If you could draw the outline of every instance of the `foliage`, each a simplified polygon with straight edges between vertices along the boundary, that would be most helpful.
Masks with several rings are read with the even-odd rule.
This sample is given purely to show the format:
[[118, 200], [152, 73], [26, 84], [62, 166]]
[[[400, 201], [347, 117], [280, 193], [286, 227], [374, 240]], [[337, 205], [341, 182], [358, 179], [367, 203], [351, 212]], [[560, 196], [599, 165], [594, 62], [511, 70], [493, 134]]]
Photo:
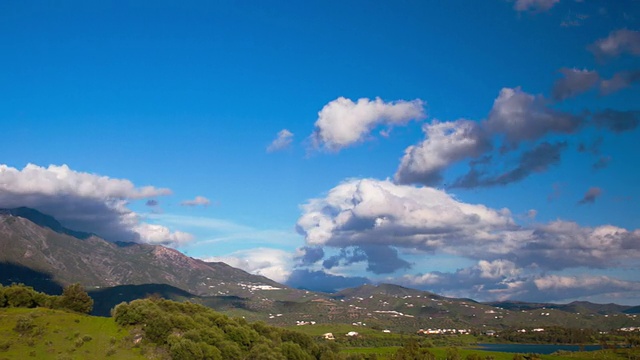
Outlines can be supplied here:
[[81, 313], [90, 313], [93, 307], [93, 300], [82, 287], [79, 283], [75, 283], [65, 288], [62, 295], [59, 299], [59, 305], [61, 308], [70, 310]]
[[321, 346], [308, 335], [285, 329], [268, 326], [261, 322], [250, 324], [242, 318], [230, 318], [202, 305], [187, 302], [182, 303], [157, 298], [135, 300], [129, 303], [121, 303], [112, 310], [112, 315], [116, 323], [122, 326], [143, 330], [145, 342], [167, 349], [173, 359], [218, 359], [293, 360], [338, 359], [339, 357], [335, 349], [330, 346]]
[[4, 287], [0, 284], [0, 308], [5, 307], [33, 308], [42, 307], [52, 309], [60, 309], [83, 313], [87, 313], [91, 312], [93, 305], [93, 300], [81, 286], [80, 284], [74, 284], [64, 289], [62, 296], [50, 295], [36, 291], [32, 287], [21, 284], [14, 284]]

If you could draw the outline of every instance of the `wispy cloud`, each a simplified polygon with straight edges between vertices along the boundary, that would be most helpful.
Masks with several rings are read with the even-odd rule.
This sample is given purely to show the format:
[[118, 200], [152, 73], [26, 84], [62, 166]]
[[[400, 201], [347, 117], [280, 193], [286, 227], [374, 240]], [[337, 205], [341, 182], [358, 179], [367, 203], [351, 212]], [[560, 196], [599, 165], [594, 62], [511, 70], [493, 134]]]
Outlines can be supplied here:
[[266, 149], [267, 152], [274, 152], [282, 150], [287, 148], [292, 144], [294, 134], [286, 129], [282, 129], [284, 130], [279, 131], [276, 138], [272, 142]]
[[183, 206], [209, 206], [211, 203], [211, 201], [205, 197], [201, 196], [197, 196], [194, 198], [195, 199], [182, 201], [180, 204]]
[[602, 192], [601, 188], [597, 187], [592, 187], [587, 190], [587, 191], [583, 197], [578, 203], [581, 204], [593, 204], [597, 198], [601, 196]]

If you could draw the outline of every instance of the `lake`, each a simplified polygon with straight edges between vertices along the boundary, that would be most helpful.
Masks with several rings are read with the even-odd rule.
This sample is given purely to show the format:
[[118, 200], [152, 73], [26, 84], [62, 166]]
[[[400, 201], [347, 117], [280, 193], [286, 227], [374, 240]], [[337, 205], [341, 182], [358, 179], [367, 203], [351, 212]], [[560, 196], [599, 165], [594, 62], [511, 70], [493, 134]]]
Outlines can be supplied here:
[[[506, 344], [486, 343], [484, 344], [478, 344], [478, 348], [482, 350], [502, 352], [528, 354], [526, 353], [550, 354], [560, 350], [567, 351], [580, 351], [580, 345], [567, 345], [545, 344]], [[600, 345], [586, 345], [582, 347], [584, 351], [593, 351], [602, 349]]]

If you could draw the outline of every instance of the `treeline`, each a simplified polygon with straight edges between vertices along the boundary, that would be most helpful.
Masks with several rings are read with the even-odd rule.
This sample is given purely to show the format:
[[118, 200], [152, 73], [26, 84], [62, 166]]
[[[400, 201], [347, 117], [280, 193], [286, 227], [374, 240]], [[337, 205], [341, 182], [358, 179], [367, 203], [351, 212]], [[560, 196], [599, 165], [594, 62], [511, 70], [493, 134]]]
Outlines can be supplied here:
[[563, 328], [565, 327], [545, 327], [543, 331], [533, 331], [525, 328], [525, 333], [514, 329], [502, 331], [499, 333], [499, 337], [504, 341], [521, 343], [539, 343], [562, 344], [581, 344], [596, 343], [598, 342], [597, 338], [598, 334], [595, 330], [589, 329]]
[[76, 283], [64, 288], [62, 295], [51, 295], [34, 290], [32, 287], [21, 284], [13, 284], [9, 286], [4, 286], [0, 285], [0, 308], [5, 307], [21, 307], [28, 308], [43, 307], [53, 309], [67, 310], [86, 314], [90, 313], [93, 307], [93, 300], [82, 287], [81, 285]]
[[318, 342], [308, 335], [293, 331], [269, 326], [261, 322], [250, 324], [241, 318], [230, 318], [202, 305], [187, 302], [182, 303], [161, 299], [142, 299], [117, 305], [112, 311], [112, 315], [118, 325], [132, 327], [132, 331], [140, 330], [143, 335], [141, 340], [166, 349], [174, 360], [190, 359], [235, 360], [245, 359], [264, 360], [327, 360], [342, 359], [335, 346], [329, 342]]

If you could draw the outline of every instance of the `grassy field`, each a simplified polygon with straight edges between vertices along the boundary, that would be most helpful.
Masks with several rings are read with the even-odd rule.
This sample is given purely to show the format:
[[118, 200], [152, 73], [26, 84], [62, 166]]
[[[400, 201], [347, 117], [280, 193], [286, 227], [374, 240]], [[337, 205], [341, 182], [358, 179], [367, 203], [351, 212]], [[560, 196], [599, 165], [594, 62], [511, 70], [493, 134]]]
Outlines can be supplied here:
[[112, 318], [95, 317], [47, 309], [1, 308], [0, 313], [0, 360], [9, 359], [54, 359], [58, 360], [85, 359], [103, 359], [108, 358], [129, 360], [130, 359], [146, 359], [140, 353], [140, 349], [133, 348], [133, 340], [126, 331], [118, 328]]

